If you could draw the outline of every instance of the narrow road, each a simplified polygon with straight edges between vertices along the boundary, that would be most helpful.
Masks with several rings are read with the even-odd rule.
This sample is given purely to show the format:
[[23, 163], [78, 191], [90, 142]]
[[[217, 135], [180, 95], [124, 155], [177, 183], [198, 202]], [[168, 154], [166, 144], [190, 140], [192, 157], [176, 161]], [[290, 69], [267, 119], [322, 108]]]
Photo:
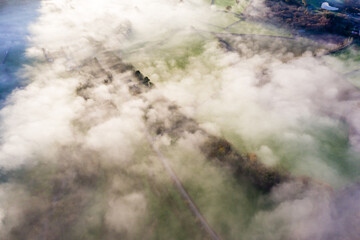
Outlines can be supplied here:
[[190, 209], [207, 233], [212, 240], [221, 240], [221, 239], [211, 227], [201, 213], [199, 209], [194, 202], [183, 186], [181, 182], [175, 173], [172, 169], [167, 160], [155, 144], [153, 139], [150, 135], [148, 131], [146, 131], [146, 136], [152, 148], [159, 158], [173, 181], [175, 186], [179, 192], [182, 197], [188, 205]]

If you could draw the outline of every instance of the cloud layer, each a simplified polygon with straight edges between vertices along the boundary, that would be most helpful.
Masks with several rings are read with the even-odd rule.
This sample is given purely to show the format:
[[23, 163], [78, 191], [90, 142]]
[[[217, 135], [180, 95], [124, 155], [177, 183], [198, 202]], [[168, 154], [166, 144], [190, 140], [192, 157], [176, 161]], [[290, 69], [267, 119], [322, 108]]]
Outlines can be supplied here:
[[[225, 37], [212, 34], [215, 25], [220, 25], [229, 20], [228, 15], [202, 1], [104, 1], [41, 1], [40, 18], [30, 28], [32, 34], [27, 54], [33, 63], [23, 67], [24, 77], [30, 81], [26, 87], [13, 92], [0, 112], [0, 175], [4, 179], [0, 186], [0, 230], [2, 239], [157, 239], [161, 238], [174, 239], [201, 239], [205, 236], [173, 187], [170, 179], [146, 139], [146, 128], [160, 123], [168, 131], [155, 133], [155, 143], [167, 157], [208, 221], [224, 239], [328, 239], [335, 229], [337, 234], [345, 239], [352, 239], [359, 230], [351, 224], [357, 202], [353, 196], [359, 193], [357, 186], [338, 190], [356, 181], [359, 165], [360, 130], [359, 91], [327, 63], [331, 60], [334, 64], [340, 60], [314, 57], [311, 51], [317, 44], [275, 39], [271, 44], [257, 37]], [[267, 166], [283, 170], [294, 176], [295, 180], [279, 185], [269, 194], [265, 194], [250, 185], [236, 181], [227, 169], [208, 161], [199, 147], [209, 135], [226, 138], [243, 155], [251, 153]], [[150, 78], [157, 86], [148, 91], [139, 86], [130, 64]], [[176, 131], [178, 125], [185, 126], [185, 131]], [[224, 43], [232, 48], [224, 48]]]

